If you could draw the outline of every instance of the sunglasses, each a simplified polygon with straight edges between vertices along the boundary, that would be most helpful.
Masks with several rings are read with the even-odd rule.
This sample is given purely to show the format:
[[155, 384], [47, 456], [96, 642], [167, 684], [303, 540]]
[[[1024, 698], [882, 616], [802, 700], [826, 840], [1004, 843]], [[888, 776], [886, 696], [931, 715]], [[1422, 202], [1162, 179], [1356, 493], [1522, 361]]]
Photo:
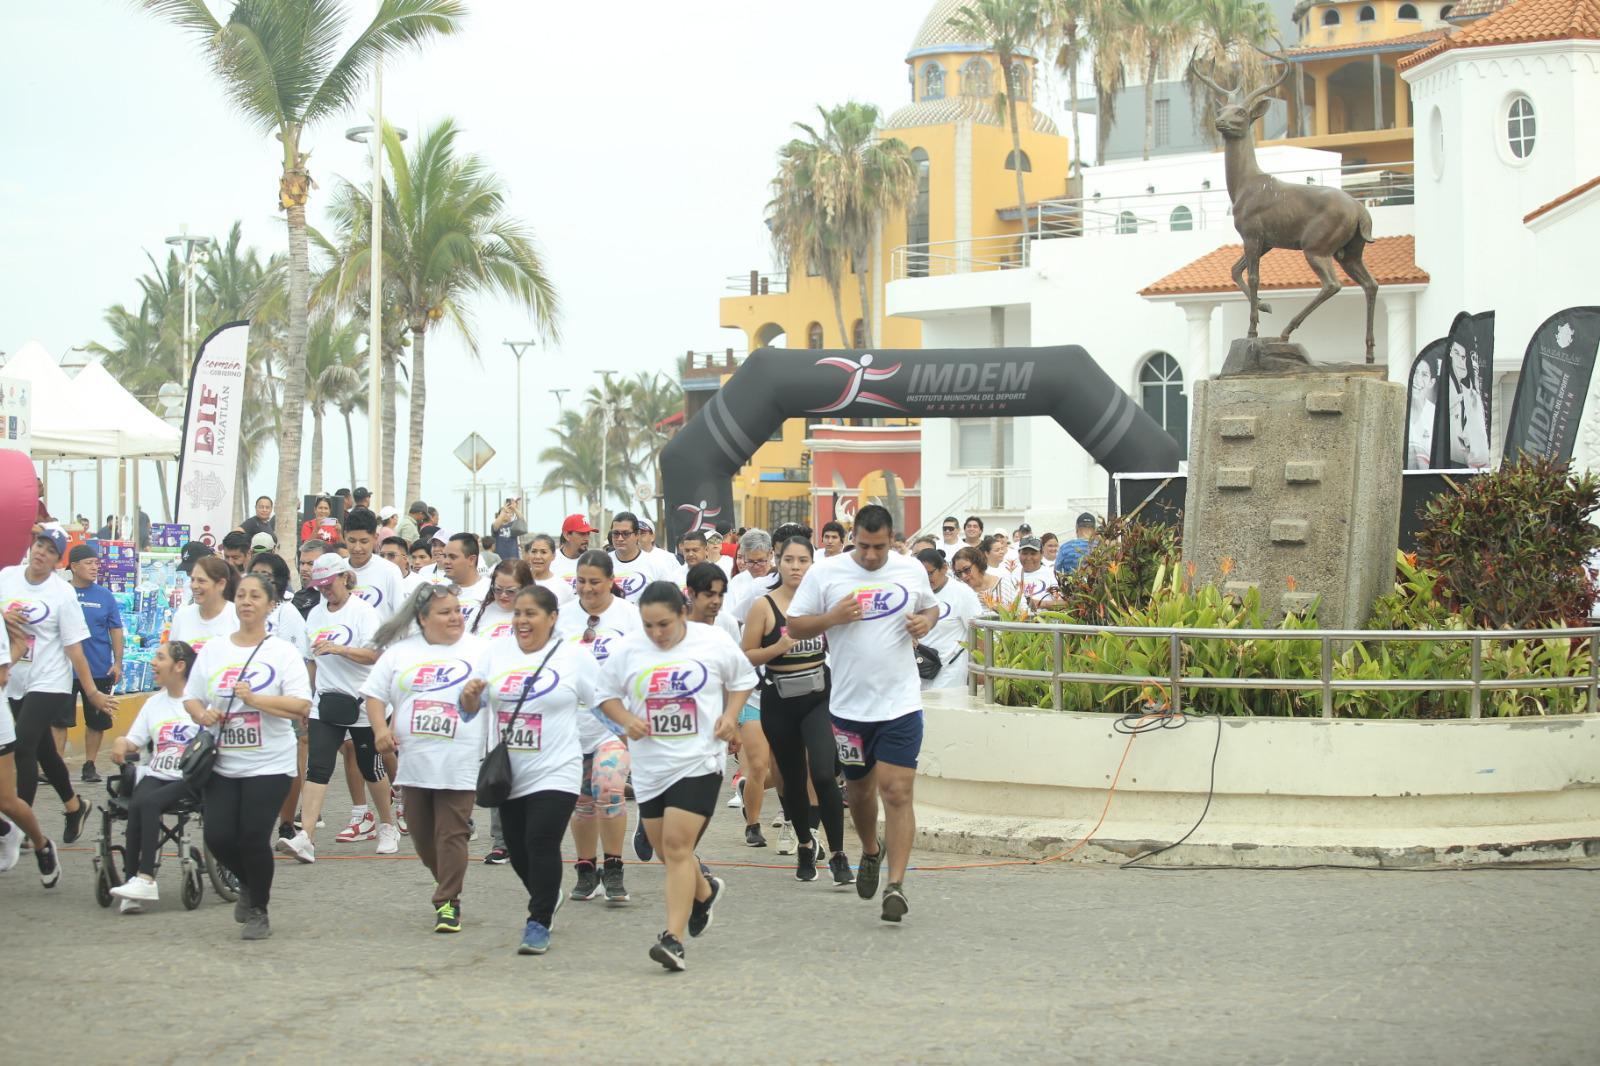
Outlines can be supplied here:
[[588, 618], [588, 623], [581, 639], [581, 643], [586, 644], [590, 644], [594, 643], [597, 637], [597, 628], [601, 620], [599, 616], [590, 614]]
[[943, 527], [943, 532], [948, 533], [954, 533], [958, 531], [958, 527], [952, 525]]
[[975, 569], [971, 564], [964, 567], [956, 567], [953, 571], [955, 577], [963, 579]]
[[493, 586], [493, 595], [497, 598], [505, 598], [514, 597], [519, 590], [518, 587]]
[[639, 535], [637, 530], [614, 530], [609, 535], [614, 539]]

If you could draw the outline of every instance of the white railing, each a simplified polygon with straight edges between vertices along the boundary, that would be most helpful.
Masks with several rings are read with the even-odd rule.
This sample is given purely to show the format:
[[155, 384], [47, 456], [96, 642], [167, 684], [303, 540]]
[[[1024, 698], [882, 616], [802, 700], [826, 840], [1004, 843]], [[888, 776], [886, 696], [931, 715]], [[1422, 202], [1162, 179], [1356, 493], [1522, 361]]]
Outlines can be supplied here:
[[765, 272], [752, 270], [746, 274], [729, 275], [725, 279], [725, 291], [751, 296], [787, 293], [788, 289], [788, 276], [786, 272]]
[[894, 249], [891, 278], [924, 277], [1019, 268], [1028, 264], [1028, 243], [1020, 233], [901, 246]]
[[991, 469], [964, 469], [957, 472], [968, 480], [970, 510], [987, 514], [992, 512], [1022, 513], [1031, 507], [1032, 470], [1014, 468], [995, 468]]
[[942, 522], [946, 516], [955, 515], [958, 521], [963, 521], [963, 516], [972, 512], [974, 501], [980, 490], [980, 485], [974, 481], [968, 483], [961, 493], [953, 500], [949, 501], [933, 511], [923, 510], [925, 522], [912, 536], [911, 541], [923, 536], [932, 535], [939, 539], [942, 532]]

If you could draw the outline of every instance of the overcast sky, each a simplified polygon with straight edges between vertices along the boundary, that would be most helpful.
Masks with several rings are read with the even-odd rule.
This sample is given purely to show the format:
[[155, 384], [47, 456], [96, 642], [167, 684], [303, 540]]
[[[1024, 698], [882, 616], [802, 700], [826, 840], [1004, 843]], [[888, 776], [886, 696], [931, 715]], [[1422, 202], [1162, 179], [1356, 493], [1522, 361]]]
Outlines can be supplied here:
[[[891, 110], [909, 99], [904, 56], [931, 0], [812, 0], [800, 5], [724, 0], [595, 4], [538, 0], [473, 0], [464, 32], [385, 67], [385, 117], [414, 133], [450, 116], [464, 129], [459, 144], [484, 156], [508, 186], [510, 207], [537, 235], [563, 302], [562, 343], [532, 355], [524, 367], [524, 474], [532, 496], [541, 476], [533, 457], [548, 443], [557, 408], [548, 388], [587, 389], [594, 368], [671, 371], [682, 351], [744, 347], [742, 335], [717, 324], [726, 278], [772, 262], [761, 219], [777, 148], [815, 106], [855, 98]], [[0, 136], [6, 159], [0, 170], [0, 348], [12, 352], [33, 337], [57, 355], [89, 340], [110, 341], [100, 319], [106, 306], [138, 300], [134, 281], [180, 226], [221, 237], [235, 218], [263, 254], [284, 248], [276, 143], [250, 129], [229, 108], [191, 39], [120, 0], [54, 0], [0, 15], [8, 48]], [[474, 429], [500, 452], [481, 476], [508, 483], [515, 479], [514, 360], [500, 341], [532, 336], [528, 315], [493, 299], [474, 300], [482, 362], [449, 330], [430, 335], [424, 493], [454, 523], [469, 474], [449, 453]], [[317, 225], [338, 178], [369, 181], [364, 151], [342, 136], [361, 114], [311, 130], [312, 222]], [[326, 439], [326, 487], [345, 484], [350, 467], [340, 427]], [[529, 502], [536, 529], [559, 522], [560, 497]], [[270, 455], [251, 482], [252, 491], [272, 490], [276, 458]], [[357, 473], [365, 479], [364, 426], [357, 425]], [[64, 477], [51, 485], [57, 514], [66, 510]], [[350, 0], [349, 9], [370, 18], [373, 0]]]

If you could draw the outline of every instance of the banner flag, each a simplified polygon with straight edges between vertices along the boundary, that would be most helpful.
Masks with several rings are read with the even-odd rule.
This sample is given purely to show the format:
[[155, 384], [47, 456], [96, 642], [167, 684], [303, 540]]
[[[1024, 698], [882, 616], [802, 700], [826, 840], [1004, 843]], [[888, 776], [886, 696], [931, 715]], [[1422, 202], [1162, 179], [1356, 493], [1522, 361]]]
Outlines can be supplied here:
[[[1548, 318], [1534, 333], [1526, 350], [1507, 428], [1503, 462], [1514, 462], [1523, 453], [1565, 461], [1571, 459], [1585, 413], [1584, 405], [1600, 344], [1600, 306], [1581, 306], [1566, 309]], [[1590, 420], [1600, 418], [1600, 412], [1586, 412]]]
[[237, 446], [242, 427], [249, 322], [241, 321], [221, 325], [208, 336], [198, 351], [191, 368], [179, 468], [175, 522], [189, 525], [193, 539], [215, 548], [231, 529], [237, 468]]
[[1489, 441], [1492, 422], [1492, 392], [1495, 313], [1489, 311], [1476, 314], [1458, 313], [1453, 322], [1447, 340], [1447, 349], [1437, 386], [1435, 421], [1430, 460], [1431, 469], [1485, 469], [1491, 461]]
[[1424, 346], [1413, 361], [1408, 378], [1406, 445], [1403, 469], [1431, 469], [1433, 441], [1441, 371], [1449, 344], [1448, 338], [1439, 338]]

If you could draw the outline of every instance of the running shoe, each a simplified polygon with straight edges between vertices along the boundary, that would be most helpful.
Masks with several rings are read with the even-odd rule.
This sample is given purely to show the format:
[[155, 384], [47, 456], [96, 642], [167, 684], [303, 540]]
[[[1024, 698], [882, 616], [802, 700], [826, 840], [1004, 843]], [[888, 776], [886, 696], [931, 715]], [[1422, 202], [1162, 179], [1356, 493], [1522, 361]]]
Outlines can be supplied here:
[[633, 841], [634, 848], [636, 855], [641, 862], [647, 863], [652, 861], [654, 853], [644, 826], [641, 821], [636, 830]]
[[796, 841], [791, 824], [785, 820], [779, 828], [778, 836], [777, 855], [790, 855], [795, 853], [796, 847]]
[[434, 929], [435, 933], [456, 933], [461, 931], [461, 908], [458, 900], [450, 900], [436, 907], [436, 923]]
[[663, 932], [649, 951], [650, 958], [671, 972], [682, 972], [687, 968], [683, 944], [668, 932]]
[[745, 779], [741, 772], [736, 771], [732, 784], [732, 792], [726, 806], [737, 809], [743, 807], [743, 795]]
[[102, 783], [102, 778], [93, 762], [85, 762], [82, 767], [81, 771], [80, 778], [83, 783]]
[[298, 832], [293, 822], [281, 822], [278, 831], [278, 837], [281, 839], [288, 839], [293, 837]]
[[400, 834], [404, 836], [409, 835], [409, 829], [405, 814], [403, 794], [399, 789], [391, 787], [391, 800], [396, 825]]
[[624, 869], [622, 860], [618, 858], [606, 858], [604, 862], [601, 876], [605, 897], [607, 903], [627, 903], [631, 898], [624, 885], [623, 877]]
[[485, 855], [484, 864], [493, 865], [503, 865], [509, 863], [509, 851], [503, 847], [494, 847]]
[[[759, 848], [768, 846], [767, 842], [762, 833], [759, 824], [750, 823], [745, 828], [745, 843], [747, 847]], [[780, 845], [780, 854], [784, 853]]]
[[475, 819], [469, 818], [469, 841], [475, 842], [479, 837], [479, 831], [476, 825]]
[[38, 867], [42, 885], [47, 889], [53, 888], [58, 884], [60, 877], [60, 867], [55, 843], [47, 839], [43, 848], [35, 849], [35, 857]]
[[109, 893], [115, 897], [124, 900], [147, 902], [155, 902], [159, 900], [159, 894], [158, 887], [155, 881], [136, 876], [121, 884], [111, 888]]
[[817, 853], [817, 845], [814, 838], [809, 844], [800, 846], [797, 851], [796, 880], [803, 882], [811, 882], [815, 880], [817, 875], [816, 857]]
[[378, 828], [376, 853], [382, 855], [396, 854], [398, 847], [399, 833], [395, 826], [387, 823], [381, 823]]
[[691, 937], [700, 937], [712, 923], [714, 907], [725, 890], [725, 881], [717, 877], [708, 877], [712, 894], [704, 901], [696, 900], [692, 902], [691, 912], [687, 925], [687, 931]]
[[0, 837], [0, 873], [8, 871], [14, 867], [18, 861], [20, 855], [24, 834], [21, 828], [11, 823], [6, 823], [6, 833]]
[[65, 828], [62, 841], [67, 844], [73, 844], [81, 837], [85, 823], [93, 809], [93, 803], [78, 795], [79, 805], [77, 811], [67, 811], [65, 817]]
[[315, 862], [315, 851], [314, 844], [304, 832], [300, 831], [288, 838], [279, 837], [275, 844], [275, 849], [279, 852], [291, 856], [303, 864], [311, 864]]
[[375, 840], [377, 836], [377, 823], [376, 818], [372, 811], [368, 810], [358, 817], [353, 815], [349, 824], [336, 835], [336, 842], [346, 843]]
[[881, 919], [888, 922], [899, 923], [908, 912], [908, 901], [902, 887], [899, 883], [889, 883], [883, 895]]
[[856, 883], [859, 898], [870, 900], [875, 897], [878, 888], [881, 867], [884, 856], [884, 844], [882, 838], [878, 839], [876, 853], [872, 855], [862, 854], [859, 862]]
[[556, 896], [554, 905], [552, 909], [550, 921], [546, 925], [547, 930], [553, 930], [555, 917], [561, 908], [566, 898], [564, 894], [558, 892]]
[[836, 887], [843, 887], [854, 883], [856, 879], [855, 875], [851, 868], [848, 858], [843, 852], [835, 852], [829, 860], [828, 865]]
[[119, 914], [138, 914], [143, 913], [143, 905], [136, 900], [124, 899], [119, 902]]
[[592, 900], [600, 892], [600, 882], [599, 875], [594, 863], [580, 860], [576, 865], [577, 882], [570, 894], [571, 899], [577, 901], [585, 901]]
[[550, 931], [546, 926], [532, 919], [528, 919], [525, 924], [524, 934], [517, 953], [524, 955], [541, 955], [547, 952], [550, 944]]
[[267, 910], [259, 907], [251, 907], [242, 928], [240, 938], [247, 941], [262, 940], [271, 938], [271, 930]]

